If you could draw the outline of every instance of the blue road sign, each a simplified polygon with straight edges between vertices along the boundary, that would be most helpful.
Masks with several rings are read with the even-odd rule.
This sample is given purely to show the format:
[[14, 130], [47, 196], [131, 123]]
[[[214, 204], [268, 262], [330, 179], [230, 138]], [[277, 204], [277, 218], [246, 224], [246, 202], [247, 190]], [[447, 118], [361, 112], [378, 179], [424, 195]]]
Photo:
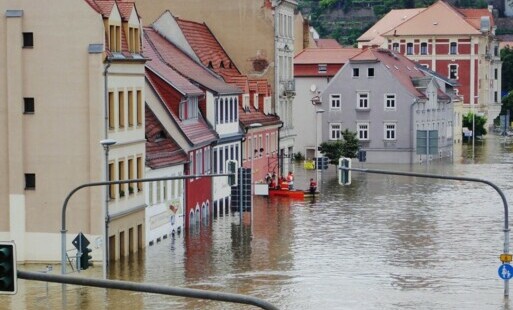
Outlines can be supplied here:
[[513, 266], [512, 266], [509, 264], [503, 264], [499, 267], [498, 271], [499, 277], [500, 277], [505, 280], [508, 280], [512, 278], [513, 276]]

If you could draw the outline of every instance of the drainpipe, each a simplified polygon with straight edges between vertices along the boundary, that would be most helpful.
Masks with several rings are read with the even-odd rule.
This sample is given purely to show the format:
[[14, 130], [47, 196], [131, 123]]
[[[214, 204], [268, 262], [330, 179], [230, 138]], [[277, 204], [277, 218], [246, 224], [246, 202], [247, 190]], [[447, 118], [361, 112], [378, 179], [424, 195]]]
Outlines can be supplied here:
[[410, 122], [411, 142], [411, 147], [412, 145], [410, 156], [410, 165], [414, 165], [414, 156], [416, 148], [415, 141], [416, 132], [414, 130], [415, 119], [414, 114], [414, 108], [415, 106], [418, 102], [418, 98], [415, 98], [412, 103], [410, 107], [411, 120]]
[[277, 148], [277, 154], [278, 166], [278, 170], [279, 174], [278, 177], [281, 177], [282, 174], [283, 176], [282, 165], [283, 158], [281, 154], [280, 143], [280, 132], [284, 125], [284, 123], [285, 122], [281, 121], [281, 125], [278, 128], [278, 134], [277, 141], [278, 139]]

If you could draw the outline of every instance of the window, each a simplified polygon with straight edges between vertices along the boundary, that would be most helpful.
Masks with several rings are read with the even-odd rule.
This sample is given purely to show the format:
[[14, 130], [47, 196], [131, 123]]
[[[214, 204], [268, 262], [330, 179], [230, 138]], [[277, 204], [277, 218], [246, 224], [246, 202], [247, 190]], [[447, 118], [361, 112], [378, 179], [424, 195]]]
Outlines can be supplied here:
[[407, 47], [406, 54], [409, 55], [413, 55], [413, 43], [409, 42], [411, 43], [407, 43]]
[[357, 126], [358, 139], [364, 141], [370, 140], [369, 139], [369, 124], [367, 123], [358, 123]]
[[203, 161], [202, 150], [198, 150], [197, 152], [196, 150], [196, 170], [195, 168], [196, 174], [203, 174], [203, 169], [202, 165]]
[[137, 126], [141, 126], [142, 124], [143, 114], [142, 95], [142, 91], [140, 90], [139, 89], [136, 93], [137, 99], [136, 105], [137, 103]]
[[353, 77], [359, 77], [359, 68], [353, 68]]
[[374, 68], [368, 68], [368, 77], [374, 77]]
[[357, 93], [357, 108], [360, 109], [369, 109], [369, 93], [365, 92], [361, 93]]
[[210, 174], [210, 154], [211, 150], [210, 147], [206, 147], [205, 149], [204, 156], [204, 174]]
[[34, 98], [24, 98], [24, 113], [27, 114], [33, 114], [35, 111], [34, 102]]
[[133, 127], [134, 125], [134, 108], [133, 93], [132, 91], [128, 91], [128, 125], [129, 127]]
[[329, 134], [329, 139], [332, 140], [340, 140], [341, 138], [341, 124], [339, 123], [330, 123]]
[[125, 108], [124, 91], [120, 91], [119, 93], [118, 91], [118, 106], [119, 104], [118, 111], [119, 115], [118, 116], [119, 127], [122, 128], [125, 126]]
[[[123, 160], [122, 160], [118, 162], [118, 180], [121, 181], [125, 180], [125, 164]], [[120, 197], [124, 197], [126, 193], [126, 184], [119, 184], [119, 193]]]
[[385, 94], [385, 109], [387, 110], [396, 109], [396, 95], [394, 94]]
[[499, 48], [496, 44], [496, 46], [494, 46], [494, 56], [499, 56]]
[[498, 78], [498, 70], [496, 67], [494, 70], [494, 79], [497, 80]]
[[385, 123], [384, 126], [384, 139], [387, 140], [396, 140], [396, 124], [394, 123]]
[[189, 97], [187, 103], [187, 119], [196, 119], [198, 116], [198, 97]]
[[457, 43], [455, 42], [451, 42], [450, 45], [450, 49], [449, 53], [452, 55], [458, 54], [457, 53]]
[[449, 78], [452, 79], [458, 79], [458, 65], [454, 64], [450, 64], [452, 65], [449, 65]]
[[395, 52], [399, 52], [399, 43], [396, 42], [392, 44], [392, 50]]
[[[114, 181], [115, 177], [115, 170], [114, 163], [109, 163], [109, 181]], [[114, 199], [115, 197], [115, 192], [116, 186], [115, 184], [111, 184], [109, 187], [109, 195], [110, 199]]]
[[114, 94], [113, 92], [109, 92], [108, 97], [109, 95], [109, 103], [108, 101], [109, 109], [108, 113], [109, 115], [109, 127], [110, 129], [114, 129], [115, 127], [115, 115], [114, 98]]
[[266, 135], [265, 141], [266, 139], [266, 155], [269, 156], [270, 150], [270, 137], [268, 132]]
[[33, 39], [33, 33], [31, 32], [23, 32], [23, 48], [33, 47], [34, 46]]
[[[128, 162], [128, 178], [130, 179], [134, 179], [134, 161], [133, 159], [129, 159]], [[129, 194], [133, 194], [134, 192], [134, 185], [133, 183], [129, 183]]]
[[494, 102], [497, 103], [498, 101], [498, 92], [496, 91], [494, 91]]
[[318, 73], [327, 73], [327, 64], [319, 64], [318, 67]]
[[129, 27], [129, 49], [131, 53], [139, 53], [140, 51], [139, 33], [139, 29], [134, 27]]
[[25, 176], [25, 190], [34, 190], [36, 187], [36, 177], [34, 173], [26, 173]]
[[121, 48], [121, 28], [120, 26], [110, 25], [109, 28], [109, 47], [111, 52], [120, 52]]
[[421, 55], [427, 55], [428, 53], [428, 47], [426, 42], [422, 42], [420, 46], [421, 48]]
[[341, 95], [339, 94], [330, 94], [330, 109], [333, 110], [340, 110], [341, 108]]
[[[142, 157], [140, 156], [138, 156], [136, 160], [137, 170], [136, 169], [137, 175], [137, 179], [142, 179], [143, 177], [143, 168]], [[139, 192], [142, 191], [143, 187], [143, 183], [142, 182], [138, 182], [137, 184], [137, 188]]]

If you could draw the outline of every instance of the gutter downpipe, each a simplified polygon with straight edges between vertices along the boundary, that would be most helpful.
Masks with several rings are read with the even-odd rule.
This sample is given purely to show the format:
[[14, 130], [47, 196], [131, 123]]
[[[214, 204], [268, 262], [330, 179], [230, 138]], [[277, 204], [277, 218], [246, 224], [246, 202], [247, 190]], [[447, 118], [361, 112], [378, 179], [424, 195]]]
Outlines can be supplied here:
[[416, 149], [415, 140], [416, 133], [414, 131], [414, 125], [415, 121], [414, 112], [414, 107], [418, 102], [418, 98], [415, 98], [412, 103], [410, 110], [411, 116], [410, 126], [411, 138], [411, 147], [412, 145], [410, 156], [410, 165], [413, 166], [414, 162], [414, 154]]
[[284, 122], [282, 121], [281, 120], [281, 124], [278, 128], [278, 132], [277, 153], [278, 167], [278, 171], [279, 173], [278, 178], [283, 175], [282, 166], [283, 157], [282, 156], [280, 146], [280, 140], [281, 140], [280, 136], [281, 130], [284, 126]]

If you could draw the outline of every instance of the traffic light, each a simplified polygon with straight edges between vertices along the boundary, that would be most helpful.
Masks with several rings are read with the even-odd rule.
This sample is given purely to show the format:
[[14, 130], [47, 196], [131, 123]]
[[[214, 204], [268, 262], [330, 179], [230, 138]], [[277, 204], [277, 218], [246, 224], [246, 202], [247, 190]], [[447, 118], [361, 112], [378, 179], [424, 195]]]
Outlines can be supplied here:
[[327, 157], [322, 157], [322, 169], [324, 170], [328, 169], [329, 163], [329, 158]]
[[342, 168], [351, 168], [351, 159], [349, 158], [342, 157], [339, 159], [338, 172], [338, 176], [339, 184], [342, 185], [350, 185], [351, 183], [351, 171]]
[[82, 270], [85, 270], [92, 266], [92, 261], [91, 263], [92, 256], [89, 254], [93, 251], [87, 247], [84, 247], [80, 258], [80, 266]]
[[324, 156], [320, 157], [316, 157], [316, 169], [319, 170], [324, 170], [328, 169], [329, 162], [329, 158]]
[[234, 186], [237, 185], [238, 179], [238, 175], [237, 170], [238, 162], [235, 160], [228, 160], [226, 163], [226, 173], [232, 173], [233, 175], [228, 176], [228, 183], [230, 186]]
[[14, 242], [0, 242], [0, 294], [16, 294], [17, 290], [17, 279], [16, 256], [16, 250]]

